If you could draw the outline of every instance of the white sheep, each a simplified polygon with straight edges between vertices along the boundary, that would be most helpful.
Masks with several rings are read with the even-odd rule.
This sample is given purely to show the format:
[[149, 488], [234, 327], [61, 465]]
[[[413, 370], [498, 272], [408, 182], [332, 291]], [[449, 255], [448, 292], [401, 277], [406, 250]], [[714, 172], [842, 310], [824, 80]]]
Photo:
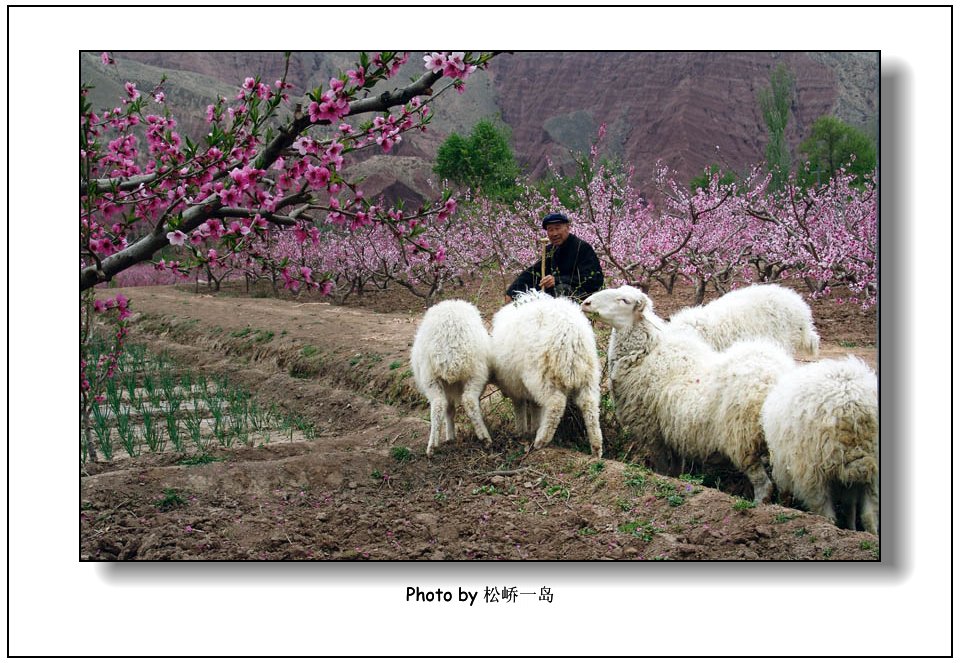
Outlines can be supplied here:
[[841, 360], [827, 359], [801, 366], [783, 378], [771, 391], [762, 409], [762, 423], [769, 449], [773, 478], [778, 487], [802, 501], [810, 510], [838, 523], [833, 504], [835, 499], [844, 505], [847, 529], [855, 529], [858, 510], [864, 530], [877, 535], [878, 481], [878, 439], [879, 423], [877, 377], [860, 359], [849, 356]]
[[411, 351], [411, 368], [418, 388], [431, 402], [431, 428], [426, 452], [429, 457], [439, 443], [441, 418], [445, 421], [445, 442], [455, 439], [454, 415], [456, 402], [460, 401], [479, 438], [486, 443], [492, 442], [482, 417], [479, 402], [480, 396], [488, 381], [491, 349], [490, 338], [477, 308], [468, 302], [460, 300], [447, 300], [432, 306], [426, 313], [416, 333]]
[[780, 345], [761, 339], [739, 342], [722, 352], [715, 351], [696, 333], [688, 329], [672, 329], [654, 313], [648, 296], [636, 288], [622, 286], [594, 293], [583, 302], [582, 310], [599, 314], [602, 320], [612, 325], [608, 358], [610, 388], [619, 420], [648, 447], [663, 443], [686, 458], [706, 459], [713, 452], [724, 453], [752, 482], [755, 502], [768, 501], [772, 491], [772, 484], [762, 462], [765, 446], [760, 420], [760, 411], [768, 392], [781, 376], [794, 368], [794, 361]]
[[807, 355], [816, 356], [819, 350], [819, 336], [815, 329], [810, 308], [801, 296], [793, 290], [773, 284], [750, 286], [732, 291], [704, 306], [686, 308], [675, 313], [670, 319], [671, 328], [687, 327], [697, 331], [715, 350], [723, 350], [738, 341], [756, 338], [767, 338], [781, 344], [791, 353], [799, 352]]
[[494, 315], [491, 335], [493, 344], [492, 363], [493, 379], [505, 395], [513, 401], [519, 434], [526, 436], [536, 429], [532, 449], [540, 449], [551, 441], [565, 410], [568, 398], [572, 399], [582, 413], [592, 451], [598, 458], [602, 456], [602, 436], [599, 422], [600, 382], [600, 367], [595, 336], [589, 322], [577, 304], [566, 298], [555, 298], [538, 291], [529, 291], [520, 295]]

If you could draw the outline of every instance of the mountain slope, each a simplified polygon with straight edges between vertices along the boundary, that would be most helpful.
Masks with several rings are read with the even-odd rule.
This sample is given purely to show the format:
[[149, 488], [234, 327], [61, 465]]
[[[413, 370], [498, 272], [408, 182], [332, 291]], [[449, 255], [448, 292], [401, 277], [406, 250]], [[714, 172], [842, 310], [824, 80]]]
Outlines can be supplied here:
[[[480, 118], [499, 118], [511, 128], [515, 155], [525, 172], [538, 177], [546, 171], [548, 158], [561, 168], [572, 163], [571, 153], [588, 149], [601, 123], [608, 125], [604, 151], [634, 168], [636, 182], [643, 188], [648, 183], [660, 158], [687, 180], [713, 162], [739, 171], [761, 160], [767, 137], [756, 100], [758, 90], [769, 85], [769, 76], [778, 63], [785, 62], [796, 76], [796, 96], [787, 130], [788, 143], [794, 151], [815, 119], [830, 112], [876, 136], [880, 60], [876, 53], [728, 52], [520, 52], [496, 57], [487, 72], [476, 72], [462, 95], [449, 89], [430, 103], [437, 113], [428, 133], [409, 137], [396, 148], [396, 155], [422, 159], [427, 170], [441, 141], [452, 132], [467, 133]], [[245, 76], [259, 76], [271, 83], [283, 74], [283, 54], [260, 52], [116, 52], [117, 68], [105, 68], [94, 54], [81, 55], [81, 76], [97, 84], [93, 105], [115, 105], [125, 80], [138, 81], [141, 90], [150, 90], [165, 71], [167, 99], [181, 121], [181, 129], [195, 138], [204, 133], [203, 111], [216, 95], [231, 97]], [[316, 52], [291, 54], [288, 76], [296, 95], [321, 84], [356, 61], [353, 53]], [[373, 195], [390, 187], [392, 160], [379, 159], [375, 178], [370, 166], [366, 173], [380, 190], [365, 189]], [[404, 70], [384, 88], [398, 86], [423, 72], [421, 55], [414, 52]], [[427, 197], [436, 191], [429, 186], [417, 195]], [[426, 177], [418, 177], [419, 186], [425, 186]]]

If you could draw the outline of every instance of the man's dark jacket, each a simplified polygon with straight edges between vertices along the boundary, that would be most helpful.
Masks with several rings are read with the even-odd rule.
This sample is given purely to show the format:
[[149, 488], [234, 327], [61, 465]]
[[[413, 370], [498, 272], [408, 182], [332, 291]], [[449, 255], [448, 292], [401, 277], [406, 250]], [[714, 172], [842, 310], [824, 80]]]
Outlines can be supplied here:
[[[551, 245], [547, 246], [546, 274], [554, 276], [556, 283], [555, 288], [548, 288], [544, 291], [552, 296], [568, 296], [580, 301], [603, 287], [603, 276], [600, 264], [595, 252], [589, 244], [571, 233], [562, 245], [556, 248]], [[529, 289], [538, 289], [541, 278], [541, 263], [539, 259], [535, 264], [524, 270], [509, 287], [507, 294], [512, 297]]]

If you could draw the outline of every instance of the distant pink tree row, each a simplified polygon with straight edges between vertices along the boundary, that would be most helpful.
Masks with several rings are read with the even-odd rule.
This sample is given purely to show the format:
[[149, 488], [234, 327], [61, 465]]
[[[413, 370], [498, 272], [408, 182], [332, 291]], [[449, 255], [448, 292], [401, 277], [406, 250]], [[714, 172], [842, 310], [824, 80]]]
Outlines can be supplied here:
[[630, 184], [633, 175], [605, 165], [598, 157], [596, 146], [584, 168], [586, 182], [575, 190], [581, 206], [565, 210], [556, 196], [547, 196], [523, 183], [516, 203], [508, 205], [466, 196], [455, 216], [453, 205], [426, 223], [413, 221], [392, 226], [381, 224], [355, 229], [300, 229], [277, 239], [266, 251], [290, 257], [295, 272], [327, 274], [329, 291], [340, 301], [367, 288], [384, 288], [390, 283], [400, 284], [429, 303], [440, 297], [447, 282], [495, 274], [504, 288], [519, 270], [537, 261], [541, 218], [551, 211], [563, 210], [573, 219], [575, 232], [597, 249], [610, 284], [629, 283], [648, 289], [655, 281], [671, 292], [679, 278], [695, 285], [694, 303], [701, 303], [709, 287], [721, 293], [750, 282], [771, 282], [789, 278], [803, 281], [814, 298], [829, 296], [841, 285], [846, 297], [868, 308], [876, 300], [876, 208], [874, 179], [856, 187], [854, 177], [841, 171], [822, 187], [805, 189], [791, 179], [781, 193], [768, 193], [769, 178], [757, 166], [741, 182], [722, 184], [716, 173], [703, 188], [691, 193], [664, 164], [659, 164], [653, 178], [659, 204], [656, 208]]
[[[792, 177], [781, 192], [768, 191], [769, 177], [757, 166], [741, 181], [723, 185], [719, 172], [711, 176], [706, 187], [692, 192], [664, 165], [659, 163], [653, 178], [659, 204], [655, 207], [630, 184], [633, 173], [609, 167], [599, 158], [596, 144], [582, 170], [588, 175], [576, 190], [580, 208], [564, 210], [573, 222], [574, 232], [595, 247], [609, 283], [632, 283], [647, 290], [655, 280], [671, 292], [678, 278], [686, 279], [696, 287], [695, 303], [701, 303], [708, 286], [722, 293], [745, 283], [775, 281], [788, 278], [803, 280], [814, 298], [829, 296], [842, 285], [846, 298], [867, 308], [875, 303], [877, 292], [876, 267], [877, 213], [875, 176], [859, 187], [854, 176], [841, 170], [823, 186], [805, 189]], [[469, 263], [493, 262], [509, 275], [535, 260], [531, 239], [539, 233], [539, 220], [545, 212], [563, 209], [556, 197], [550, 199], [534, 189], [525, 189], [519, 209], [479, 200], [465, 208], [460, 225], [481, 232], [487, 228], [485, 241], [470, 240]], [[448, 246], [447, 255], [456, 251]]]

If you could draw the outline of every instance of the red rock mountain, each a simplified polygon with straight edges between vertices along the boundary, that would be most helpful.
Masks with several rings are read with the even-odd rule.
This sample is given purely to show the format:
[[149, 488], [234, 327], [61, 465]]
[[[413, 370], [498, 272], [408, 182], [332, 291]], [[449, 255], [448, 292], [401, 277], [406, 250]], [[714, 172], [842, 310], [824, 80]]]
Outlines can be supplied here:
[[[495, 57], [487, 72], [477, 72], [461, 96], [450, 90], [433, 102], [437, 117], [427, 134], [410, 137], [395, 150], [403, 160], [379, 159], [365, 168], [367, 194], [386, 193], [412, 201], [430, 194], [431, 165], [438, 146], [450, 132], [467, 133], [479, 118], [500, 118], [511, 129], [514, 152], [525, 172], [538, 177], [545, 172], [548, 158], [561, 167], [571, 161], [571, 151], [587, 151], [601, 123], [607, 125], [604, 150], [635, 169], [635, 180], [643, 189], [660, 158], [687, 180], [713, 162], [740, 170], [761, 160], [767, 137], [757, 102], [757, 90], [769, 85], [770, 74], [780, 61], [788, 65], [796, 79], [796, 93], [787, 130], [788, 143], [795, 149], [815, 119], [829, 112], [877, 136], [879, 89], [879, 57], [877, 53], [729, 52], [523, 52]], [[271, 83], [283, 73], [283, 57], [276, 53], [116, 52], [117, 68], [104, 68], [94, 54], [81, 56], [81, 75], [98, 86], [94, 103], [115, 104], [124, 79], [139, 81], [141, 89], [149, 89], [165, 73], [167, 97], [186, 132], [196, 135], [203, 131], [203, 110], [215, 94], [230, 95], [245, 76], [259, 75]], [[293, 53], [288, 76], [296, 94], [319, 85], [354, 62], [354, 53]], [[421, 56], [415, 53], [392, 85], [399, 85], [422, 72]]]

